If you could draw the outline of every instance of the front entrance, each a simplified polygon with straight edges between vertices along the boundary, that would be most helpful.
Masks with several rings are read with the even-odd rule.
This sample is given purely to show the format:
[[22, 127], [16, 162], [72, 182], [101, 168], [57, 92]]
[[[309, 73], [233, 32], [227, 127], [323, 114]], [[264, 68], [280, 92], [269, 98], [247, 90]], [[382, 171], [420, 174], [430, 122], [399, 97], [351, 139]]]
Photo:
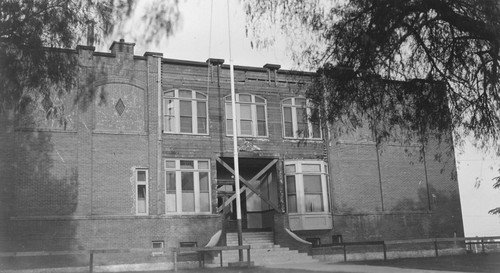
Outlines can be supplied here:
[[[242, 220], [242, 228], [246, 230], [263, 230], [272, 228], [274, 212], [279, 211], [278, 204], [278, 175], [276, 165], [278, 159], [244, 158], [239, 158], [240, 180], [240, 193]], [[218, 211], [224, 214], [226, 219], [225, 224], [228, 231], [236, 231], [236, 201], [234, 177], [234, 169], [233, 158], [219, 158], [217, 161], [217, 180], [218, 202]]]

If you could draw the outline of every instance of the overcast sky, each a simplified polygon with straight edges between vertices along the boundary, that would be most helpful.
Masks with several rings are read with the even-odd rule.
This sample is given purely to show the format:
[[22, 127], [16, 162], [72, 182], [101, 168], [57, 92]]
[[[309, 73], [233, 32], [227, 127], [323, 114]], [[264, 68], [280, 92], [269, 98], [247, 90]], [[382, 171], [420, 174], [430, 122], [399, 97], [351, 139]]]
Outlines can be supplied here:
[[[213, 0], [213, 9], [209, 0], [188, 0], [180, 2], [181, 21], [179, 27], [173, 36], [163, 40], [158, 44], [146, 44], [138, 38], [141, 30], [148, 26], [140, 26], [140, 19], [135, 20], [124, 27], [128, 29], [127, 34], [120, 37], [113, 37], [113, 41], [123, 38], [128, 42], [136, 42], [135, 55], [143, 55], [145, 51], [161, 52], [165, 58], [199, 61], [204, 62], [210, 57], [225, 59], [225, 64], [229, 63], [228, 36], [228, 16], [226, 0]], [[487, 211], [500, 205], [500, 190], [494, 190], [492, 178], [499, 175], [500, 157], [484, 154], [476, 150], [470, 145], [466, 145], [462, 153], [456, 149], [459, 183], [465, 232], [466, 236], [500, 236], [500, 216], [489, 215]], [[250, 45], [250, 39], [245, 36], [245, 14], [238, 1], [231, 1], [229, 13], [231, 28], [232, 58], [235, 65], [262, 67], [266, 63], [280, 64], [283, 69], [297, 69], [291, 59], [291, 55], [287, 53], [286, 41], [278, 38], [274, 46], [265, 50], [254, 50]], [[111, 43], [107, 41], [97, 46], [97, 50], [106, 52]], [[270, 32], [279, 37], [279, 32], [270, 26]], [[476, 187], [478, 180], [482, 182], [480, 186]]]

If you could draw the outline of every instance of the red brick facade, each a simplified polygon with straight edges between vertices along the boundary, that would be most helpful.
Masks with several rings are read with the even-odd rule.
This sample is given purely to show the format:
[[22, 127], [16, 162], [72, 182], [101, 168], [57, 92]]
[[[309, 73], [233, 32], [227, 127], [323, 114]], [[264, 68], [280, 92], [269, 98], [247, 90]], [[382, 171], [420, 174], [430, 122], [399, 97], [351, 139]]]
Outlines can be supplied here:
[[[143, 56], [133, 55], [133, 44], [121, 41], [113, 43], [110, 53], [94, 52], [94, 47], [79, 47], [73, 52], [80, 60], [80, 90], [90, 90], [95, 95], [89, 104], [74, 103], [81, 92], [74, 90], [59, 102], [35, 101], [32, 111], [22, 117], [1, 115], [0, 145], [2, 182], [0, 217], [0, 251], [55, 250], [109, 248], [150, 248], [153, 241], [165, 241], [165, 247], [179, 246], [179, 242], [195, 242], [202, 247], [227, 221], [217, 211], [221, 201], [221, 183], [232, 178], [224, 163], [232, 167], [232, 137], [227, 134], [225, 99], [230, 93], [229, 67], [221, 60], [211, 59], [206, 63], [175, 60], [162, 58], [161, 54], [148, 52]], [[247, 192], [244, 203], [245, 228], [274, 228], [277, 241], [287, 240], [282, 229], [289, 226], [302, 238], [320, 238], [323, 244], [332, 243], [332, 235], [342, 235], [344, 241], [443, 237], [462, 236], [463, 232], [453, 149], [445, 145], [428, 147], [426, 155], [420, 154], [418, 146], [393, 144], [379, 147], [368, 139], [342, 138], [304, 140], [284, 138], [282, 101], [302, 95], [314, 74], [281, 70], [271, 65], [264, 68], [235, 67], [236, 93], [256, 101], [263, 99], [266, 104], [266, 136], [239, 137], [242, 178], [249, 180], [269, 164], [270, 168], [252, 182], [267, 201]], [[295, 195], [286, 191], [291, 161], [297, 169], [304, 162], [325, 162], [328, 205], [318, 217], [327, 220], [326, 229], [302, 229], [305, 221], [288, 214], [287, 200]], [[207, 213], [172, 213], [172, 201], [166, 197], [168, 162], [209, 162], [209, 208]], [[164, 124], [166, 93], [172, 90], [193, 90], [207, 99], [207, 133], [197, 134], [167, 131]], [[48, 119], [40, 119], [40, 112], [64, 104], [63, 124]], [[202, 184], [194, 187], [197, 211], [202, 205]], [[145, 170], [147, 174], [144, 189], [138, 186], [137, 170]], [[452, 152], [443, 155], [439, 163], [434, 160], [435, 151]], [[144, 214], [139, 199], [142, 193], [147, 202]], [[197, 129], [203, 131], [203, 116]], [[192, 196], [182, 191], [184, 201]]]

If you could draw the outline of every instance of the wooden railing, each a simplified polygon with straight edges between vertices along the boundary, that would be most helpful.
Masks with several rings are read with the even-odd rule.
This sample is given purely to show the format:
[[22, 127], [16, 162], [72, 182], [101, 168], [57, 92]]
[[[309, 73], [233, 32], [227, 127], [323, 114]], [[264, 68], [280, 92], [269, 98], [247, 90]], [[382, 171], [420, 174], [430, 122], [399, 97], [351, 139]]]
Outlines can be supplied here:
[[173, 256], [174, 269], [177, 271], [177, 255], [182, 252], [195, 252], [199, 254], [199, 259], [200, 267], [204, 261], [204, 254], [207, 252], [220, 252], [220, 263], [222, 268], [223, 263], [222, 258], [222, 250], [232, 250], [247, 249], [247, 258], [248, 266], [251, 266], [250, 245], [244, 245], [242, 246], [227, 246], [205, 247], [184, 247], [165, 249], [167, 248], [152, 248], [140, 249], [136, 248], [130, 249], [104, 249], [84, 250], [62, 251], [43, 251], [21, 252], [0, 252], [0, 257], [25, 257], [48, 256], [73, 255], [89, 255], [89, 272], [93, 273], [94, 265], [94, 255], [99, 254], [137, 253], [151, 253], [157, 255], [167, 255], [167, 253], [172, 252]]
[[500, 244], [500, 241], [494, 241], [496, 240], [500, 240], [500, 236], [494, 236], [492, 237], [472, 237], [450, 238], [434, 238], [424, 239], [402, 240], [374, 241], [345, 242], [340, 243], [316, 246], [312, 246], [314, 250], [325, 249], [342, 249], [344, 256], [344, 261], [347, 261], [347, 250], [349, 246], [362, 246], [379, 245], [382, 247], [384, 260], [387, 260], [387, 249], [389, 245], [417, 244], [426, 244], [424, 243], [432, 244], [434, 249], [435, 255], [437, 258], [439, 255], [439, 243], [455, 243], [464, 242], [466, 246], [470, 249], [471, 245], [482, 245], [482, 252], [485, 252], [485, 245], [490, 244]]

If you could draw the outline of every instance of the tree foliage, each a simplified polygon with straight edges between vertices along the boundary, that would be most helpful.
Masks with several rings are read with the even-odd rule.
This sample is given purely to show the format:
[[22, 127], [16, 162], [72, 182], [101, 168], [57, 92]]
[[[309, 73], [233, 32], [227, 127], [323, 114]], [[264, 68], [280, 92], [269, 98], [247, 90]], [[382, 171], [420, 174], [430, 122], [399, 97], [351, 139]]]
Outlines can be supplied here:
[[[176, 0], [161, 3], [157, 1], [145, 3], [132, 0], [109, 0], [105, 1], [95, 0], [82, 1], [78, 0], [1, 0], [0, 5], [0, 114], [7, 109], [22, 110], [23, 106], [29, 104], [31, 96], [25, 96], [29, 93], [44, 97], [49, 96], [51, 92], [61, 95], [73, 89], [78, 81], [76, 74], [78, 70], [77, 56], [59, 48], [74, 49], [78, 44], [86, 45], [88, 33], [93, 41], [98, 42], [124, 34], [123, 29], [125, 22], [135, 19], [145, 20], [148, 24], [147, 28], [141, 32], [142, 38], [150, 42], [157, 37], [169, 36], [175, 29], [175, 24], [179, 19], [179, 13]], [[93, 99], [93, 96], [78, 94], [80, 98]], [[135, 12], [141, 3], [143, 14]], [[89, 25], [94, 28], [89, 32]]]
[[[474, 136], [475, 144], [481, 147], [493, 143], [500, 153], [500, 79], [500, 3], [496, 0], [415, 0], [403, 1], [393, 0], [297, 1], [245, 1], [247, 13], [247, 24], [254, 39], [265, 42], [256, 45], [266, 46], [269, 40], [262, 36], [263, 21], [280, 26], [281, 33], [295, 41], [304, 35], [310, 37], [310, 43], [301, 47], [297, 60], [307, 61], [310, 68], [318, 69], [318, 75], [307, 94], [330, 123], [342, 122], [357, 127], [360, 119], [369, 117], [372, 128], [380, 139], [403, 129], [437, 133], [455, 132], [455, 140], [460, 141], [466, 136]], [[386, 124], [385, 128], [376, 124]]]
[[[329, 63], [338, 66], [352, 67], [357, 75], [376, 74], [385, 79], [403, 80], [416, 79], [425, 79], [445, 83], [453, 127], [460, 127], [480, 138], [491, 138], [498, 140], [500, 96], [499, 92], [500, 6], [497, 0], [416, 0], [406, 1], [384, 0], [352, 0], [339, 2], [326, 8], [323, 1], [246, 1], [249, 27], [265, 18], [276, 24], [280, 24], [282, 32], [286, 34], [297, 33], [297, 23], [307, 33], [314, 33], [317, 40], [302, 49], [303, 56], [309, 60], [311, 66], [317, 68]], [[253, 29], [255, 35], [262, 33], [257, 29]]]

